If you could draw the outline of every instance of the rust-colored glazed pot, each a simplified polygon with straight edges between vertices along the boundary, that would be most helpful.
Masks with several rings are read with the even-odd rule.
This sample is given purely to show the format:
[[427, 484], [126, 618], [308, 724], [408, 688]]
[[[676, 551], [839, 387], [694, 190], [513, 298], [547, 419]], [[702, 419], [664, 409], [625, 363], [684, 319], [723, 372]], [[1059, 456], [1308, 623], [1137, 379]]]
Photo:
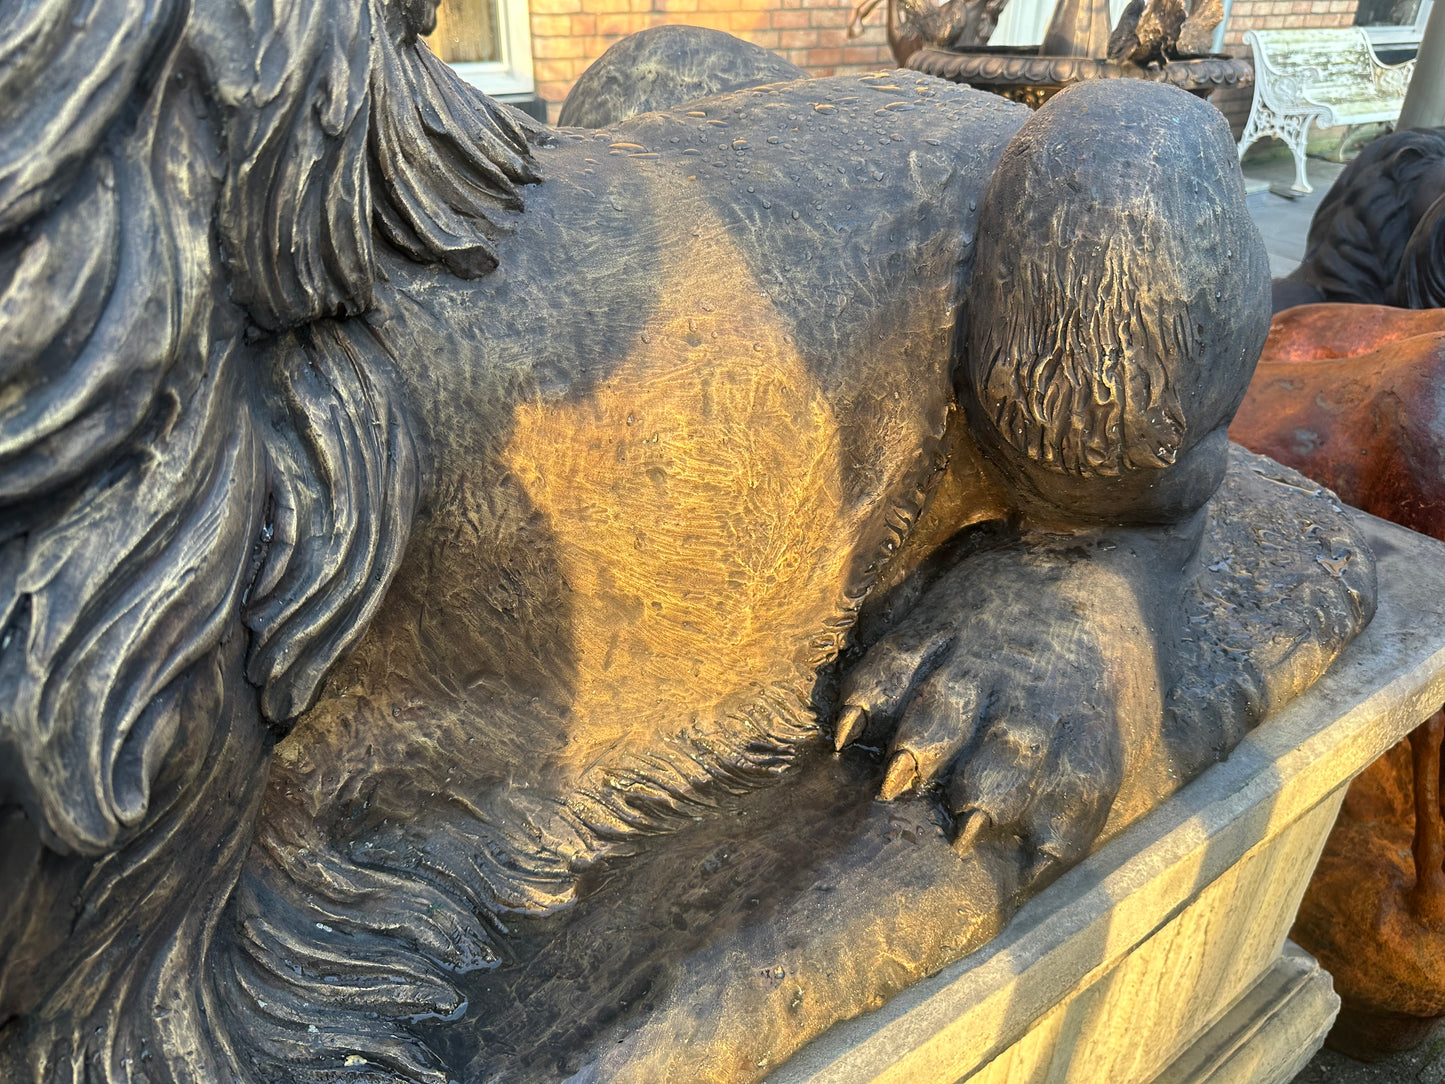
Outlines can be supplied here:
[[[1357, 304], [1316, 304], [1287, 309], [1276, 316], [1248, 395], [1231, 428], [1231, 437], [1332, 487], [1344, 501], [1445, 541], [1445, 309], [1415, 311]], [[1419, 1044], [1445, 1012], [1445, 825], [1442, 820], [1440, 776], [1445, 713], [1439, 713], [1354, 780], [1302, 904], [1292, 936], [1329, 970], [1344, 1006], [1328, 1042], [1350, 1056], [1369, 1061]]]

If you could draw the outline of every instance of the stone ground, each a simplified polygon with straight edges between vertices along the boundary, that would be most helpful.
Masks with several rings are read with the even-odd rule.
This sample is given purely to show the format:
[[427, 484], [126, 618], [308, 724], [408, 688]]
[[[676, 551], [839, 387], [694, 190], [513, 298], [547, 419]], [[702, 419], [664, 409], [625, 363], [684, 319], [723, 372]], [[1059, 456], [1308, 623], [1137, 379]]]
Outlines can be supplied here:
[[1412, 1051], [1372, 1064], [1365, 1064], [1326, 1049], [1317, 1054], [1300, 1074], [1295, 1077], [1292, 1084], [1440, 1084], [1445, 1078], [1445, 1029], [1437, 1029], [1431, 1038]]
[[[1324, 159], [1310, 158], [1308, 164], [1308, 178], [1315, 192], [1292, 200], [1269, 191], [1270, 183], [1291, 184], [1294, 174], [1293, 160], [1286, 156], [1244, 165], [1250, 212], [1265, 239], [1273, 275], [1277, 277], [1290, 273], [1302, 258], [1311, 215], [1344, 166]], [[1445, 1026], [1441, 1027], [1424, 1043], [1413, 1051], [1373, 1064], [1364, 1064], [1329, 1050], [1322, 1050], [1294, 1080], [1292, 1084], [1445, 1084]]]
[[1286, 275], [1296, 267], [1303, 256], [1310, 220], [1317, 206], [1344, 166], [1324, 159], [1312, 158], [1308, 160], [1308, 178], [1315, 191], [1296, 199], [1283, 198], [1268, 189], [1271, 183], [1288, 186], [1294, 179], [1293, 158], [1286, 156], [1246, 164], [1244, 170], [1250, 211], [1266, 242], [1272, 273], [1276, 277]]

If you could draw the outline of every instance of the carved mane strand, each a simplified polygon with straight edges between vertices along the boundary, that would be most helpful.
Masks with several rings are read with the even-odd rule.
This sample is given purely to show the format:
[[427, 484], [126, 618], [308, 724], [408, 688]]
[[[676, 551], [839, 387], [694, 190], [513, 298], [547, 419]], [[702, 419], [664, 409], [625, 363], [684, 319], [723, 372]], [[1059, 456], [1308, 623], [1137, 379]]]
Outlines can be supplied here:
[[[430, 5], [369, 0], [224, 0], [192, 6], [179, 0], [36, 0], [0, 8], [0, 798], [18, 886], [0, 912], [0, 1075], [9, 1080], [131, 1080], [141, 1064], [165, 1078], [226, 1079], [240, 1071], [227, 1041], [198, 1034], [212, 999], [201, 965], [248, 842], [270, 751], [265, 722], [281, 727], [315, 700], [325, 676], [361, 633], [390, 584], [422, 495], [422, 456], [384, 338], [359, 319], [384, 287], [381, 251], [477, 277], [496, 267], [495, 243], [536, 179], [526, 121], [463, 84], [416, 39], [435, 16]], [[143, 949], [116, 941], [145, 929]]]

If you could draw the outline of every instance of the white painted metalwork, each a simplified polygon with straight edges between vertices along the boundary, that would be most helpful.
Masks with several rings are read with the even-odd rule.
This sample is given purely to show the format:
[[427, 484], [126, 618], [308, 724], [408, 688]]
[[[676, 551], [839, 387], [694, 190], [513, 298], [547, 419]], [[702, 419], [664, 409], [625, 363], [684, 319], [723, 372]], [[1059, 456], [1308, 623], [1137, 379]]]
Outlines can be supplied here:
[[1362, 27], [1333, 29], [1249, 30], [1243, 40], [1254, 50], [1255, 90], [1251, 111], [1237, 148], [1241, 159], [1248, 147], [1263, 136], [1274, 136], [1287, 144], [1294, 156], [1297, 176], [1291, 189], [1305, 194], [1313, 190], [1306, 177], [1306, 134], [1312, 122], [1321, 127], [1397, 121], [1415, 63], [1413, 59], [1397, 65], [1381, 64]]

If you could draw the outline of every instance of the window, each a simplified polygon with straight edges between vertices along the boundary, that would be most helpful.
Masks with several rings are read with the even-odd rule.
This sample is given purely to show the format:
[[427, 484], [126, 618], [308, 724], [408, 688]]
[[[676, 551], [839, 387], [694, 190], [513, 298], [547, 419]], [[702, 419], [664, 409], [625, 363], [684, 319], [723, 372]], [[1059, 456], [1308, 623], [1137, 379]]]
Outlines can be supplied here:
[[1376, 45], [1419, 44], [1434, 0], [1360, 0], [1353, 25], [1364, 27], [1372, 43]]
[[526, 0], [441, 0], [438, 6], [436, 31], [425, 39], [435, 53], [454, 68], [463, 78], [488, 94], [497, 97], [529, 95], [534, 91], [528, 11]]

